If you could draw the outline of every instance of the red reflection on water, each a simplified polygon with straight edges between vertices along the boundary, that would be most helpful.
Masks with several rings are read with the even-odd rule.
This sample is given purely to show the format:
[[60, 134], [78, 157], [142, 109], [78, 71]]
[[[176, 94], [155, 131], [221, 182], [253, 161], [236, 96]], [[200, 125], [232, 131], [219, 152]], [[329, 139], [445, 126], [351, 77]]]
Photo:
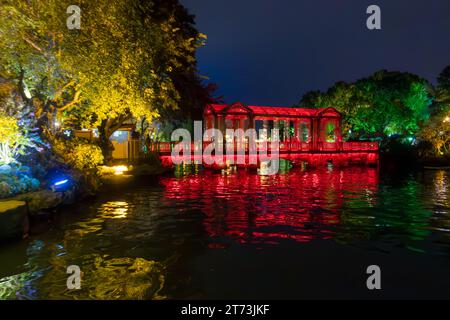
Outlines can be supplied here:
[[[343, 169], [304, 171], [294, 170], [286, 174], [270, 176], [262, 176], [243, 170], [233, 174], [222, 174], [209, 171], [195, 175], [190, 175], [179, 178], [162, 178], [161, 182], [165, 187], [165, 200], [175, 201], [177, 206], [200, 209], [205, 215], [203, 222], [204, 228], [211, 238], [231, 237], [241, 243], [275, 243], [281, 239], [290, 239], [300, 242], [308, 242], [315, 238], [326, 239], [333, 237], [334, 232], [333, 227], [339, 224], [343, 205], [353, 202], [360, 206], [371, 206], [378, 184], [378, 172], [376, 168], [358, 167], [342, 168]], [[221, 247], [217, 243], [211, 247]]]

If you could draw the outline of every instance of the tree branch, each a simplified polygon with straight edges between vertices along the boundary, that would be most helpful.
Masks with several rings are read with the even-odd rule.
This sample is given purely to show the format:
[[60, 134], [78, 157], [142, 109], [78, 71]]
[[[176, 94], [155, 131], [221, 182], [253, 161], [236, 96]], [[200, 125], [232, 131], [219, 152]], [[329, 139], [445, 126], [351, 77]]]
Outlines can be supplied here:
[[115, 120], [116, 124], [111, 126], [109, 128], [111, 132], [113, 132], [117, 130], [122, 126], [124, 122], [130, 118], [131, 116], [128, 112], [127, 114], [120, 116]]
[[43, 53], [43, 49], [41, 48], [32, 41], [26, 37], [24, 36], [22, 36], [22, 39], [32, 46], [33, 48], [42, 53]]
[[69, 87], [74, 85], [75, 84], [75, 80], [72, 80], [66, 84], [57, 91], [54, 96], [53, 99], [54, 100], [58, 99], [61, 94], [62, 94], [65, 89]]
[[63, 111], [80, 102], [80, 100], [81, 90], [77, 90], [75, 93], [72, 101], [62, 106], [57, 108], [58, 112]]
[[25, 91], [24, 74], [25, 72], [23, 68], [21, 67], [20, 66], [20, 70], [18, 82], [18, 87], [20, 95], [24, 101], [28, 104], [31, 102], [31, 99], [26, 96]]

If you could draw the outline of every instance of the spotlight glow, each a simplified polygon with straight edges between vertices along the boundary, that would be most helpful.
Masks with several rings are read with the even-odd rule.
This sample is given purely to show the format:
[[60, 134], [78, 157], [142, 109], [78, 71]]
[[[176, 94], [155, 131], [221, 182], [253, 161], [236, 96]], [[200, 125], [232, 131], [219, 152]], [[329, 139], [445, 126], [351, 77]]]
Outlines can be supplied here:
[[118, 166], [114, 166], [113, 168], [115, 176], [116, 175], [121, 175], [125, 172], [128, 171], [128, 167], [124, 165], [120, 165]]
[[64, 179], [66, 180], [56, 181], [58, 182], [54, 183], [54, 186], [59, 186], [64, 184], [68, 182], [68, 179]]

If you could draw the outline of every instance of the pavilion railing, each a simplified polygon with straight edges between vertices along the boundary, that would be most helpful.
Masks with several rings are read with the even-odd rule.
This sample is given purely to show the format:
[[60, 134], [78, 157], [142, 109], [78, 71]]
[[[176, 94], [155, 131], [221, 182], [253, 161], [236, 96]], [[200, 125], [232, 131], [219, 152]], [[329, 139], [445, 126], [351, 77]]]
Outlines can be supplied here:
[[380, 148], [379, 147], [377, 142], [375, 142], [357, 141], [359, 142], [343, 142], [343, 145], [342, 150], [345, 151], [376, 151]]
[[[341, 142], [331, 143], [325, 142], [319, 143], [317, 149], [313, 150], [311, 143], [296, 141], [279, 141], [279, 152], [298, 152], [321, 151], [339, 152], [340, 151], [348, 152], [365, 151], [378, 151], [378, 143], [376, 142], [361, 141], [355, 142]], [[160, 142], [152, 145], [152, 151], [156, 151], [160, 153], [170, 153], [177, 142]], [[227, 143], [221, 144], [225, 153], [226, 149], [232, 147], [235, 152], [238, 150], [249, 152], [249, 143], [238, 143]], [[270, 143], [256, 142], [256, 151], [272, 151]], [[184, 150], [190, 149], [192, 153], [199, 147], [197, 145], [193, 143], [185, 143]], [[203, 143], [203, 150], [213, 142], [205, 141]]]

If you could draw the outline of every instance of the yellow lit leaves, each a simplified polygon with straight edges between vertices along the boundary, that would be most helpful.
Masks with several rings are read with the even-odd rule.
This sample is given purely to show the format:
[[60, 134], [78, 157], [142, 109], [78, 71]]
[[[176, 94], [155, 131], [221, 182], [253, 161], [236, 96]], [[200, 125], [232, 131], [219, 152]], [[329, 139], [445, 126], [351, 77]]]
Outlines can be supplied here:
[[14, 142], [20, 134], [20, 131], [15, 118], [0, 114], [0, 143], [14, 143]]

